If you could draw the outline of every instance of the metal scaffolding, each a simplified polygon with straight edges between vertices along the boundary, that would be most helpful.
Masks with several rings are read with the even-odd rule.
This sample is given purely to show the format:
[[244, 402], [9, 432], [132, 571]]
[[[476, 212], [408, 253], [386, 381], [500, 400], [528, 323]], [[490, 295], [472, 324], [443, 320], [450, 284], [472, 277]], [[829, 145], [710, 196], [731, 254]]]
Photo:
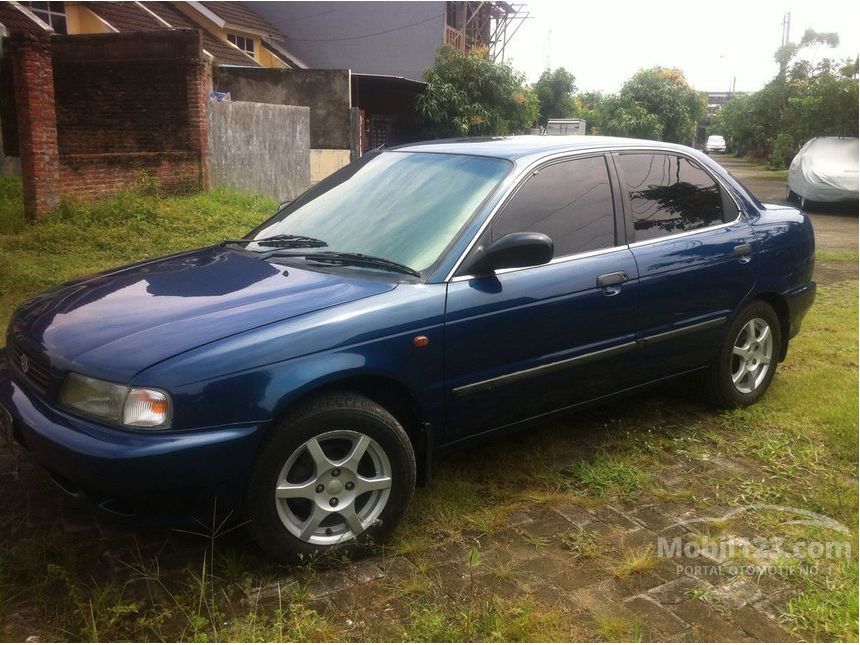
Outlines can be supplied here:
[[504, 60], [506, 46], [522, 24], [530, 15], [524, 3], [514, 3], [493, 1], [450, 2], [449, 18], [446, 25], [446, 42], [463, 52], [475, 47], [485, 47], [491, 60], [495, 62]]

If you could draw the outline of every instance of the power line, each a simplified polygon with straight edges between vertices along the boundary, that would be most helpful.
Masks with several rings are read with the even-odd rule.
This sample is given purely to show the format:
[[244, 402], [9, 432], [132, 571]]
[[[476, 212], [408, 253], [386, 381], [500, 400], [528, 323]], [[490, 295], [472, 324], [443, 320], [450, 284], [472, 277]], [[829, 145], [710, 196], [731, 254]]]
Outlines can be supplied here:
[[435, 20], [442, 18], [445, 14], [440, 14], [411, 24], [385, 30], [380, 32], [356, 36], [328, 39], [305, 39], [295, 38], [287, 35], [288, 42], [339, 42], [363, 39], [379, 36], [407, 29]]

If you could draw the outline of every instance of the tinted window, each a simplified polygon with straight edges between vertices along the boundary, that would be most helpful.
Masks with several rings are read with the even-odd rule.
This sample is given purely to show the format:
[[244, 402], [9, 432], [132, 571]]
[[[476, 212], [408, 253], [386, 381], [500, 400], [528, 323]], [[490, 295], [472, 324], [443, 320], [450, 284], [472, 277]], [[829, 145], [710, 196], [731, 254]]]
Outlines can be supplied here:
[[685, 157], [663, 154], [625, 154], [618, 157], [623, 175], [623, 181], [631, 206], [636, 241], [645, 240], [713, 225], [723, 221], [722, 197], [720, 188], [713, 178], [700, 167]]
[[614, 213], [612, 197], [605, 160], [602, 156], [561, 162], [542, 168], [519, 189], [513, 198], [494, 219], [483, 243], [488, 244], [511, 232], [538, 232], [546, 234], [553, 240], [556, 257], [614, 246]]

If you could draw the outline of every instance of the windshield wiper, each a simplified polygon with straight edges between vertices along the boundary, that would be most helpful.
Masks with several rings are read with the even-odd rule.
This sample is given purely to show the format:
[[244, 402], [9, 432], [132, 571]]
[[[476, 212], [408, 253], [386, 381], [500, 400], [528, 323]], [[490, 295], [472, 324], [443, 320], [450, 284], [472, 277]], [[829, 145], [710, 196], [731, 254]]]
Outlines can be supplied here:
[[391, 260], [375, 256], [358, 253], [352, 253], [331, 251], [329, 252], [322, 252], [302, 254], [304, 258], [315, 262], [359, 266], [371, 268], [376, 268], [398, 272], [418, 277], [422, 276], [419, 272], [408, 266]]
[[231, 244], [246, 244], [255, 243], [270, 247], [281, 248], [316, 248], [328, 246], [326, 242], [317, 238], [307, 236], [282, 234], [264, 238], [255, 239], [251, 238], [231, 239], [226, 239], [221, 242], [222, 245]]

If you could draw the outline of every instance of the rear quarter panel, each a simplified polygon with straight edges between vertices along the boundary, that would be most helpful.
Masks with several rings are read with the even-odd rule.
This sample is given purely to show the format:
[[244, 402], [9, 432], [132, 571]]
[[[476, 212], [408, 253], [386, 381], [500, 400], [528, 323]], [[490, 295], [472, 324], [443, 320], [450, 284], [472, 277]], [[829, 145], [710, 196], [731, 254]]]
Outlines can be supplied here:
[[766, 204], [752, 221], [752, 226], [760, 242], [760, 255], [759, 292], [772, 292], [783, 294], [793, 289], [810, 283], [813, 277], [815, 254], [815, 243], [812, 222], [806, 213], [793, 208], [770, 204]]

